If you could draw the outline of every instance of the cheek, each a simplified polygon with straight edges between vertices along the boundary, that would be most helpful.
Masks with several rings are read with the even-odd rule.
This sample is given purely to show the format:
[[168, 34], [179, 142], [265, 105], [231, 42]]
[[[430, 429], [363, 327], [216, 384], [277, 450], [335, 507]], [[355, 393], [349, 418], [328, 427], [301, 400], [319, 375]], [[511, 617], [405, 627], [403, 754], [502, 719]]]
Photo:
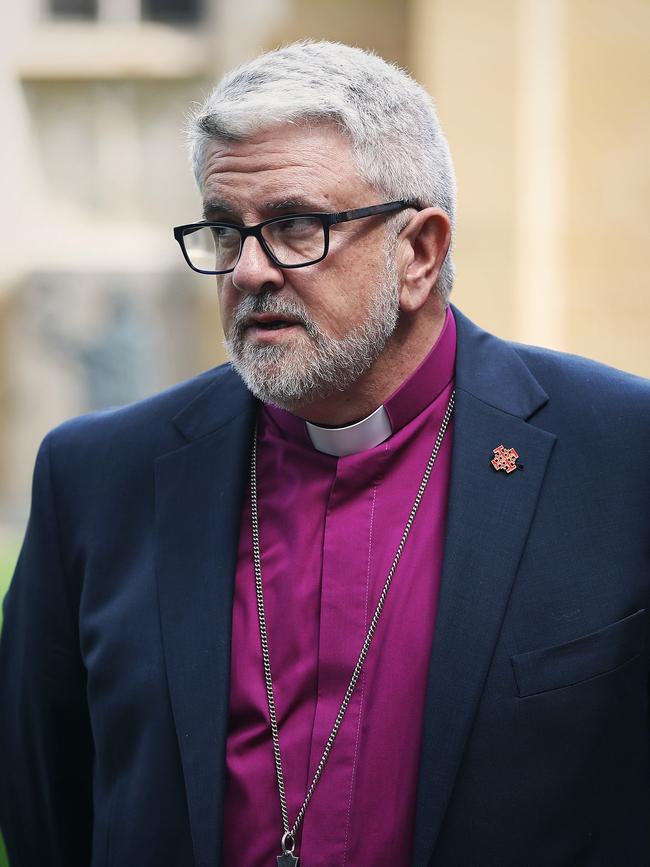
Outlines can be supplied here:
[[362, 323], [367, 318], [371, 301], [379, 281], [384, 279], [384, 268], [383, 255], [375, 252], [374, 256], [367, 257], [356, 255], [349, 258], [343, 266], [333, 262], [312, 287], [311, 293], [313, 314], [323, 328], [334, 337], [343, 337], [354, 327]]
[[359, 283], [355, 275], [354, 279], [348, 278], [341, 284], [324, 288], [321, 296], [311, 308], [311, 315], [320, 327], [331, 336], [339, 339], [344, 337], [355, 327], [362, 323], [366, 319], [368, 312], [368, 302], [365, 283]]
[[225, 277], [216, 277], [217, 295], [221, 324], [224, 331], [228, 331], [232, 317], [235, 306], [236, 306], [232, 288]]
[[354, 323], [349, 321], [354, 312], [350, 307], [350, 299], [347, 282], [344, 274], [340, 274], [336, 268], [329, 267], [320, 270], [318, 274], [314, 274], [308, 284], [303, 287], [295, 286], [295, 296], [305, 308], [307, 313], [317, 326], [332, 337], [338, 338], [344, 335]]

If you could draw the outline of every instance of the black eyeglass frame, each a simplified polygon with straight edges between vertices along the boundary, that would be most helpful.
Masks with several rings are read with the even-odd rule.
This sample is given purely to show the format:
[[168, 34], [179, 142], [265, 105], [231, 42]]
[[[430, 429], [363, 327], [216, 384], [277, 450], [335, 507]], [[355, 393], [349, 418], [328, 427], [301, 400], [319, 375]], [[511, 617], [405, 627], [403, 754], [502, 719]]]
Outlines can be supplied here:
[[[250, 236], [255, 237], [270, 260], [278, 267], [284, 269], [295, 269], [315, 264], [323, 260], [329, 252], [329, 228], [333, 225], [382, 214], [389, 214], [408, 208], [413, 208], [419, 211], [423, 207], [419, 202], [408, 200], [399, 200], [335, 213], [315, 212], [294, 213], [271, 218], [251, 226], [244, 226], [221, 220], [215, 221], [202, 221], [173, 227], [173, 234], [181, 249], [184, 258], [190, 268], [198, 273], [209, 275], [222, 275], [234, 272], [240, 258], [246, 238]], [[282, 264], [276, 257], [262, 235], [262, 229], [268, 225], [296, 219], [297, 218], [315, 218], [321, 221], [324, 235], [324, 251], [321, 257], [305, 262], [288, 265]], [[221, 227], [234, 229], [240, 233], [240, 247], [236, 262], [231, 269], [220, 270], [203, 270], [193, 265], [186, 250], [184, 238], [187, 229]]]

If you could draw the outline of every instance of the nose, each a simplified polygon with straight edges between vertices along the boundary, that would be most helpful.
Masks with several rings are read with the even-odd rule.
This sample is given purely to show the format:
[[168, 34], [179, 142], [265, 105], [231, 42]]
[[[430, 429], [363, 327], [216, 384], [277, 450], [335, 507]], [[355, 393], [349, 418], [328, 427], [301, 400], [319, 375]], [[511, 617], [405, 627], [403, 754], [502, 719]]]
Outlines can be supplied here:
[[284, 283], [284, 273], [268, 256], [257, 239], [250, 235], [244, 241], [239, 259], [232, 274], [232, 285], [244, 293], [254, 294], [271, 289], [280, 289]]

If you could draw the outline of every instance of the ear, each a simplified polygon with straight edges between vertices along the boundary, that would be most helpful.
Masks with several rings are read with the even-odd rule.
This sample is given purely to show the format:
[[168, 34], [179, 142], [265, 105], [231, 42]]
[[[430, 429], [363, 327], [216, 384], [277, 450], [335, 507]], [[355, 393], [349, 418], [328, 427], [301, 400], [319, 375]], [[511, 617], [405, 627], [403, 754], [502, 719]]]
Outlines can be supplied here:
[[400, 291], [400, 309], [406, 313], [415, 313], [426, 303], [435, 285], [451, 242], [451, 223], [449, 217], [441, 208], [429, 207], [418, 212], [400, 233], [399, 262], [401, 276]]

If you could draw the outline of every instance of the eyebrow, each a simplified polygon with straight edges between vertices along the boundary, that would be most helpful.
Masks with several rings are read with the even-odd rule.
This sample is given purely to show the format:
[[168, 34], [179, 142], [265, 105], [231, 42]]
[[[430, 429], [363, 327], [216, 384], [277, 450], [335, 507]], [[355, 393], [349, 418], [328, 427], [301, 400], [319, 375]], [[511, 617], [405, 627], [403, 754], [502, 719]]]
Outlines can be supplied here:
[[[269, 201], [263, 204], [263, 209], [267, 212], [281, 212], [302, 211], [323, 212], [327, 210], [325, 204], [316, 204], [299, 197], [292, 197], [284, 199]], [[224, 215], [229, 218], [234, 218], [237, 216], [232, 206], [223, 200], [212, 198], [203, 203], [203, 213], [204, 219], [209, 220], [211, 215], [215, 214]]]
[[298, 197], [293, 198], [287, 198], [282, 200], [267, 202], [264, 206], [266, 210], [271, 211], [285, 211], [293, 209], [312, 209], [315, 207], [312, 203]]
[[224, 214], [235, 217], [234, 211], [231, 206], [225, 202], [216, 198], [212, 198], [204, 202], [203, 207], [203, 215], [206, 220], [209, 219], [210, 215], [216, 213]]

